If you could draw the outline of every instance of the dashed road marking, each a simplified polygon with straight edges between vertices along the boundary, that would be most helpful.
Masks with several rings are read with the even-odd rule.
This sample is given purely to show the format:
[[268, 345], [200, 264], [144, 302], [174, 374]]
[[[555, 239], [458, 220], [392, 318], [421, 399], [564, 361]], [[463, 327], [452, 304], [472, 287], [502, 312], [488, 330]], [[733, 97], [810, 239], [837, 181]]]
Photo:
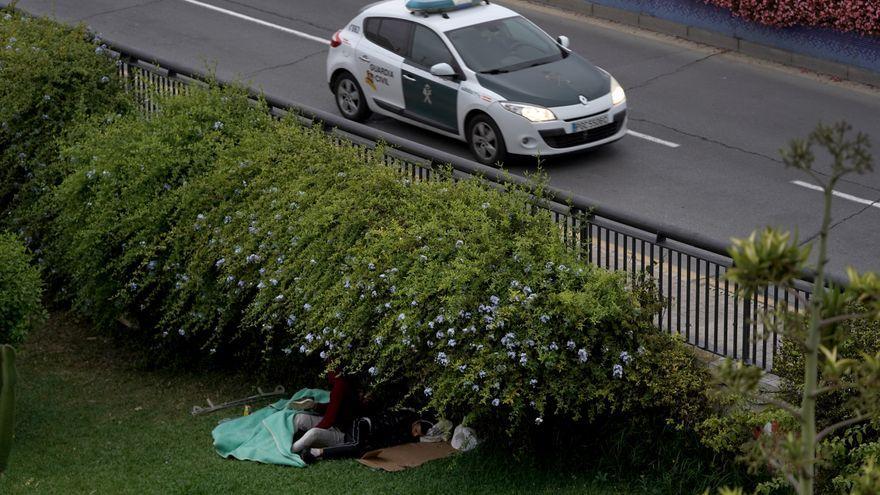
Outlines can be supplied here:
[[666, 146], [672, 148], [678, 148], [680, 145], [676, 143], [658, 138], [631, 130], [627, 130], [627, 134], [639, 138], [652, 142]]
[[[880, 208], [880, 200], [871, 200], [862, 198], [835, 190], [831, 192], [834, 196], [861, 204], [877, 208]], [[791, 181], [792, 184], [809, 189], [822, 192], [824, 191], [822, 187], [806, 182], [798, 180]]]
[[306, 39], [327, 45], [330, 44], [329, 40], [324, 39], [304, 32], [292, 29], [249, 16], [233, 11], [195, 0], [179, 0], [184, 2], [238, 18], [244, 20], [300, 37]]

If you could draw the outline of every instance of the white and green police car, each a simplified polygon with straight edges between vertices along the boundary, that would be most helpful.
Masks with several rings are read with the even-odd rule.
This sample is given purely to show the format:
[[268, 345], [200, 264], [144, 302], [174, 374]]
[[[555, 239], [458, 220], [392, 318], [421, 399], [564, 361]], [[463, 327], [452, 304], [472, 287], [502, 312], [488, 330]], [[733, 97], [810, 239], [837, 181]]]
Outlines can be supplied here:
[[340, 111], [346, 118], [362, 121], [375, 112], [467, 142], [475, 158], [483, 164], [496, 164], [508, 154], [548, 156], [598, 146], [620, 139], [626, 132], [626, 100], [624, 90], [611, 75], [569, 50], [566, 36], [554, 39], [525, 18], [505, 7], [476, 0], [388, 0], [366, 6], [347, 26], [333, 35], [327, 62], [327, 77]]

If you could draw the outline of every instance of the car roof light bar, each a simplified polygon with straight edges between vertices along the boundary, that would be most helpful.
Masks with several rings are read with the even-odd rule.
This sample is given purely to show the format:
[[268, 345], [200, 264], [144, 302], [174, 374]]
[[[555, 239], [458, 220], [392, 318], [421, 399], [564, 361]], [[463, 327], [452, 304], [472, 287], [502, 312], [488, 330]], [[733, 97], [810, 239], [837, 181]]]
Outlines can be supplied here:
[[488, 0], [407, 0], [405, 7], [412, 13], [420, 13], [426, 16], [433, 13], [441, 13], [445, 14], [447, 12], [471, 7], [483, 3], [489, 4]]

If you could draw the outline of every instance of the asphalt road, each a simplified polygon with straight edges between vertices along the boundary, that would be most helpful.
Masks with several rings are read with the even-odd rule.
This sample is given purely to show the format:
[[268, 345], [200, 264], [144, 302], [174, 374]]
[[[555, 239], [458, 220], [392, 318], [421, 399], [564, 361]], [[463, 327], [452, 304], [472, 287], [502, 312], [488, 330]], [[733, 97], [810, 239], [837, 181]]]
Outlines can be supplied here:
[[[845, 120], [880, 143], [880, 92], [752, 61], [739, 55], [510, 0], [506, 2], [552, 34], [569, 35], [572, 48], [615, 75], [627, 91], [631, 130], [678, 144], [673, 148], [631, 136], [601, 149], [547, 160], [544, 165], [554, 186], [724, 241], [767, 224], [799, 231], [801, 240], [814, 236], [820, 223], [821, 193], [792, 183], [809, 178], [782, 165], [778, 152], [791, 138], [806, 136], [817, 123]], [[160, 57], [196, 67], [215, 68], [219, 77], [240, 79], [271, 94], [337, 112], [325, 79], [326, 45], [183, 0], [20, 0], [17, 6], [32, 13], [50, 15], [69, 23], [83, 22], [108, 38], [141, 48]], [[327, 39], [372, 0], [199, 0], [215, 6], [301, 32]], [[839, 198], [834, 205], [835, 226], [831, 244], [832, 269], [839, 274], [846, 265], [880, 271], [880, 203], [866, 204]], [[456, 154], [467, 156], [465, 144], [383, 118], [373, 118], [371, 126]], [[870, 201], [880, 201], [880, 171], [864, 176], [851, 176], [837, 187], [840, 192]], [[510, 168], [520, 174], [535, 166], [521, 163]]]

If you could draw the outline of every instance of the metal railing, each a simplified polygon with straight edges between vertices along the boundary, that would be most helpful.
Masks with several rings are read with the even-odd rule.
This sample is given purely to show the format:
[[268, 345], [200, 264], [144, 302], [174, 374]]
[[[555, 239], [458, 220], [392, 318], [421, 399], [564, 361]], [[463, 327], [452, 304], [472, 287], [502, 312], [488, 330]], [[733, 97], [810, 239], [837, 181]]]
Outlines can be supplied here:
[[[647, 274], [654, 280], [663, 298], [663, 312], [654, 319], [659, 329], [678, 334], [688, 343], [715, 355], [732, 357], [771, 371], [774, 357], [781, 342], [779, 337], [770, 331], [764, 332], [764, 316], [779, 308], [801, 311], [811, 289], [808, 276], [791, 291], [771, 286], [747, 299], [738, 294], [738, 286], [724, 277], [733, 262], [726, 254], [726, 245], [699, 234], [670, 225], [659, 224], [626, 211], [553, 187], [544, 187], [551, 200], [540, 200], [540, 206], [549, 210], [565, 242], [589, 262], [607, 269], [624, 271], [633, 276]], [[284, 99], [252, 92], [253, 98], [262, 98], [276, 117], [292, 112], [307, 126], [318, 126], [337, 140], [359, 146], [367, 153], [381, 142], [386, 143], [385, 163], [397, 167], [416, 180], [430, 180], [437, 176], [438, 166], [452, 166], [455, 178], [480, 178], [495, 184], [513, 183], [525, 187], [531, 186], [528, 180], [343, 118], [337, 115]], [[119, 55], [119, 72], [146, 112], [158, 111], [150, 92], [180, 94], [190, 84], [206, 84], [207, 74], [118, 43], [111, 43], [112, 50]], [[222, 85], [230, 82], [217, 79]]]

